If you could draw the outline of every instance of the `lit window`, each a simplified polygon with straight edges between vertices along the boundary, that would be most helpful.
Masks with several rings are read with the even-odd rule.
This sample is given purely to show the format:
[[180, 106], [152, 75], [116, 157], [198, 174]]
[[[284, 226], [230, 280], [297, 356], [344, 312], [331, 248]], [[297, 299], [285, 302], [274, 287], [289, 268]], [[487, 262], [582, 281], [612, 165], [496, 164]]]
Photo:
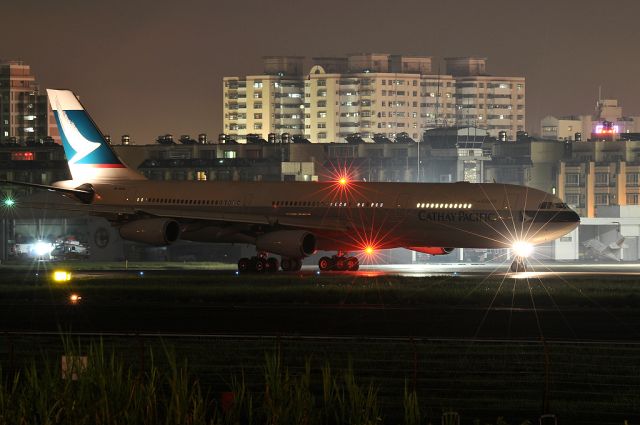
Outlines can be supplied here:
[[16, 161], [31, 161], [35, 159], [34, 157], [34, 153], [29, 151], [25, 152], [12, 152], [11, 155], [11, 160]]

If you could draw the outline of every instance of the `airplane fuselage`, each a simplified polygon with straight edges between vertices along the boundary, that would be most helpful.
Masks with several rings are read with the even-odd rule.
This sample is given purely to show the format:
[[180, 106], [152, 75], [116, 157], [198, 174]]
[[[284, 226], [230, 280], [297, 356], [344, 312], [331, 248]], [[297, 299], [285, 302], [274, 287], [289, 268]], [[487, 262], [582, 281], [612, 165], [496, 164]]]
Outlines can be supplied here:
[[[115, 207], [129, 219], [134, 216], [184, 217], [181, 239], [215, 242], [251, 242], [247, 235], [275, 228], [309, 229], [317, 236], [317, 249], [350, 251], [362, 249], [367, 243], [375, 244], [377, 248], [420, 247], [505, 248], [519, 239], [536, 244], [555, 239], [567, 233], [577, 226], [580, 218], [558, 198], [538, 190], [521, 186], [487, 183], [480, 184], [460, 183], [392, 183], [350, 182], [343, 185], [337, 182], [221, 182], [140, 180], [132, 182], [94, 184], [94, 206]], [[222, 231], [222, 227], [202, 225], [202, 221], [224, 222], [226, 218], [233, 218], [232, 231]], [[243, 235], [234, 240], [234, 234]]]

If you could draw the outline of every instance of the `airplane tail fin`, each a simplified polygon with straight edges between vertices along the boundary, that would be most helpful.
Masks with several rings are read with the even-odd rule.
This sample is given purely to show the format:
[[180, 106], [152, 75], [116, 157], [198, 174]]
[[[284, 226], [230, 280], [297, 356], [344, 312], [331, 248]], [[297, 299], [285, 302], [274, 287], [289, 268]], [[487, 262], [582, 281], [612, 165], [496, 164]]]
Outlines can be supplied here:
[[145, 180], [144, 176], [129, 168], [119, 159], [96, 125], [72, 91], [47, 89], [48, 98], [54, 113], [73, 180], [85, 182], [93, 182], [113, 180]]

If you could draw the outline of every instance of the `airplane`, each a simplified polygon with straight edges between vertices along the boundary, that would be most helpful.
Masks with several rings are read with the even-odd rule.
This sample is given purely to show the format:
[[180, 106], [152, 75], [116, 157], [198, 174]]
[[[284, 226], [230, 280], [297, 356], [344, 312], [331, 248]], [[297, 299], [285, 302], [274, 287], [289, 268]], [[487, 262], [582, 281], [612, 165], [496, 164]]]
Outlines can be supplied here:
[[[11, 181], [5, 183], [55, 191], [75, 201], [72, 205], [57, 205], [52, 208], [81, 210], [90, 215], [103, 217], [118, 228], [122, 239], [154, 245], [168, 245], [180, 240], [207, 242], [253, 244], [257, 255], [237, 261], [239, 272], [300, 271], [303, 259], [319, 250], [337, 252], [319, 259], [318, 268], [323, 271], [357, 271], [361, 262], [357, 253], [371, 254], [375, 251], [400, 247], [433, 255], [447, 255], [455, 248], [511, 248], [514, 253], [510, 271], [517, 272], [526, 270], [525, 260], [534, 245], [554, 240], [570, 232], [579, 224], [579, 216], [559, 198], [540, 190], [516, 185], [492, 183], [397, 183], [352, 181], [347, 174], [342, 173], [330, 182], [152, 181], [125, 165], [118, 157], [72, 91], [47, 89], [48, 97], [57, 123], [72, 179], [45, 185]], [[281, 255], [281, 261], [270, 255]]]

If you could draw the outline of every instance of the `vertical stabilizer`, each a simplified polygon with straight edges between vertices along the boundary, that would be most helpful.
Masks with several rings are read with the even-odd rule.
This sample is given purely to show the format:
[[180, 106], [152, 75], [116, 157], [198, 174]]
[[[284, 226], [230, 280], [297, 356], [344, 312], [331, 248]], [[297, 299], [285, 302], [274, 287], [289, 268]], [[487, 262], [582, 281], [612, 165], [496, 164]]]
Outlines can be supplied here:
[[117, 156], [106, 141], [102, 134], [71, 90], [57, 90], [47, 89], [48, 98], [54, 113], [73, 180], [85, 182], [95, 182], [107, 180], [143, 180], [145, 177], [127, 167]]

